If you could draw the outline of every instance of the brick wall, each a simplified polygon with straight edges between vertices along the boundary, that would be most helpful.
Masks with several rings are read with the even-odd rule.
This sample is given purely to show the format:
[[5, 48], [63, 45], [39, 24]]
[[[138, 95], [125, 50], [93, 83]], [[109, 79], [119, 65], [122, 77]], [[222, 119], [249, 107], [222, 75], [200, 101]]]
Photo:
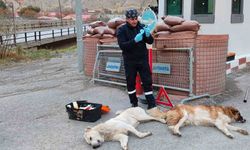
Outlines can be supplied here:
[[84, 57], [83, 62], [85, 66], [84, 73], [87, 76], [92, 76], [94, 67], [95, 60], [97, 52], [97, 44], [108, 44], [116, 42], [118, 40], [115, 38], [108, 38], [102, 39], [90, 37], [83, 39], [84, 45]]

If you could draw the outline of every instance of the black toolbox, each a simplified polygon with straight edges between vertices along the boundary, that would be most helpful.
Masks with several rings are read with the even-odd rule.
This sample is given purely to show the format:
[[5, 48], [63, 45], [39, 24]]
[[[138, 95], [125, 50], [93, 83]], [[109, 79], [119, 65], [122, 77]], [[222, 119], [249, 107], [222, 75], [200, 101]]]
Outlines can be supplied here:
[[[82, 121], [90, 122], [94, 122], [101, 118], [101, 110], [102, 104], [94, 103], [90, 103], [86, 101], [76, 101], [77, 105], [78, 105], [78, 109], [74, 108], [73, 103], [73, 102], [66, 105], [65, 104], [66, 110], [67, 114], [68, 112], [69, 119], [77, 120]], [[83, 109], [87, 107], [89, 106], [92, 108], [90, 109]]]

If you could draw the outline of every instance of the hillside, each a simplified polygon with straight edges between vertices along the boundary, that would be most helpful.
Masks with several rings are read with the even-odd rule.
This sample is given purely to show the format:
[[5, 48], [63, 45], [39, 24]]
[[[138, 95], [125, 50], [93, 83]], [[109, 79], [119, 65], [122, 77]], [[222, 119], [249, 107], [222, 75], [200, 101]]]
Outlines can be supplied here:
[[[139, 8], [143, 8], [142, 9], [149, 5], [156, 5], [157, 1], [158, 0], [82, 0], [83, 4], [83, 9], [87, 8], [91, 10], [94, 9], [102, 9], [104, 8], [112, 10], [112, 11], [123, 10], [129, 7]], [[6, 0], [4, 1], [11, 2], [9, 1], [14, 2], [15, 8], [17, 9], [30, 5], [36, 6], [41, 8], [42, 11], [53, 11], [58, 10], [59, 7], [58, 0]], [[62, 11], [74, 8], [75, 6], [75, 0], [60, 0], [62, 8]]]

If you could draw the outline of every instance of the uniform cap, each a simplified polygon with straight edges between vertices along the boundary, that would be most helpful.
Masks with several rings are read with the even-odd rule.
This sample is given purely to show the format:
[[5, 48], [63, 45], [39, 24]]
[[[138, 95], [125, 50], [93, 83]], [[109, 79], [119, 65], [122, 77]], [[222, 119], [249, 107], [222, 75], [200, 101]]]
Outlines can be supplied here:
[[138, 13], [136, 9], [128, 9], [125, 14], [126, 18], [134, 18], [138, 17]]

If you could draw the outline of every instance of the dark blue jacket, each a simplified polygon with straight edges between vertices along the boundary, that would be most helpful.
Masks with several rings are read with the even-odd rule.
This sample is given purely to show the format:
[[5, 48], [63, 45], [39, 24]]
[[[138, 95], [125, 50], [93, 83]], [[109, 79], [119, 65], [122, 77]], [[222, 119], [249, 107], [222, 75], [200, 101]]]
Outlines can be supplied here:
[[145, 36], [145, 32], [143, 35], [143, 40], [137, 43], [136, 43], [134, 39], [136, 35], [140, 32], [141, 29], [143, 29], [144, 25], [143, 25], [138, 22], [137, 26], [135, 27], [133, 27], [127, 23], [119, 28], [118, 27], [117, 35], [118, 43], [120, 48], [121, 48], [124, 59], [124, 61], [133, 61], [144, 60], [148, 60], [148, 50], [146, 47], [146, 43], [151, 44], [153, 43], [153, 38], [151, 35], [148, 37]]

